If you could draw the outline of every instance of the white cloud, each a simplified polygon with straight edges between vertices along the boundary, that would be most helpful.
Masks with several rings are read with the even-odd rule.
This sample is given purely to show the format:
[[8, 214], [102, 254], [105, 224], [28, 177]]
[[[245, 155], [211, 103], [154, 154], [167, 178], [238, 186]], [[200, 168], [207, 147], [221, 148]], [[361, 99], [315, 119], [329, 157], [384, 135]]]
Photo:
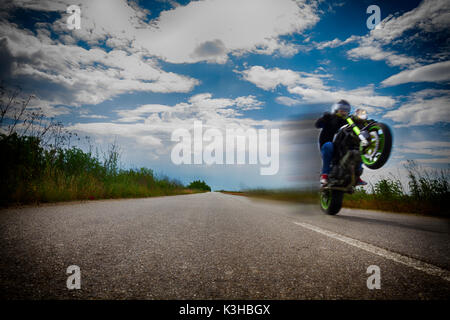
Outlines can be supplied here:
[[370, 35], [365, 37], [352, 35], [352, 36], [343, 41], [336, 39], [319, 43], [316, 44], [316, 48], [321, 50], [327, 48], [336, 48], [353, 42], [357, 42], [358, 46], [347, 51], [347, 55], [351, 60], [368, 59], [378, 61], [385, 60], [388, 65], [393, 66], [398, 66], [402, 67], [409, 66], [416, 66], [417, 62], [415, 58], [404, 54], [400, 54], [392, 50], [388, 50], [384, 49], [382, 43], [370, 37]]
[[[416, 142], [409, 142], [403, 143], [401, 147], [397, 148], [397, 152], [404, 154], [415, 154], [414, 161], [421, 163], [446, 163], [450, 164], [450, 142], [444, 141], [420, 141]], [[425, 156], [428, 158], [420, 158], [420, 156]]]
[[[221, 63], [226, 62], [229, 54], [241, 55], [246, 53], [275, 54], [291, 56], [298, 52], [299, 46], [281, 40], [280, 36], [301, 32], [319, 21], [315, 4], [307, 4], [302, 0], [295, 1], [287, 0], [216, 0], [194, 1], [184, 6], [175, 5], [173, 9], [161, 12], [159, 18], [149, 21], [147, 17], [148, 11], [141, 9], [135, 1], [116, 0], [78, 1], [82, 16], [80, 30], [68, 30], [66, 23], [68, 15], [64, 10], [74, 2], [69, 0], [49, 1], [18, 1], [5, 4], [5, 12], [19, 6], [35, 10], [60, 12], [62, 17], [51, 25], [47, 23], [36, 24], [36, 33], [17, 27], [4, 19], [0, 20], [0, 53], [8, 57], [7, 74], [1, 78], [26, 79], [54, 89], [39, 90], [40, 98], [52, 105], [60, 104], [77, 106], [85, 104], [97, 104], [121, 94], [138, 91], [164, 92], [189, 92], [199, 82], [195, 79], [162, 70], [158, 64], [156, 58], [175, 63], [190, 63], [202, 61]], [[86, 41], [91, 47], [90, 51], [76, 45], [78, 40]], [[113, 50], [107, 51], [100, 47], [104, 42]], [[50, 29], [55, 34], [50, 37]]]
[[263, 104], [253, 96], [244, 96], [233, 99], [219, 98], [213, 98], [209, 92], [190, 97], [187, 102], [183, 102], [172, 106], [153, 104], [142, 105], [132, 110], [115, 110], [119, 117], [115, 122], [101, 122], [79, 123], [72, 125], [68, 129], [88, 134], [99, 139], [110, 139], [116, 136], [129, 139], [141, 147], [146, 148], [155, 155], [167, 153], [171, 145], [170, 136], [173, 131], [180, 128], [192, 129], [194, 121], [201, 121], [205, 129], [211, 127], [224, 131], [227, 128], [241, 128], [245, 130], [252, 128], [264, 128], [278, 125], [277, 121], [257, 120], [243, 117], [240, 111], [258, 107]]
[[147, 105], [142, 105], [135, 109], [131, 110], [118, 110], [116, 111], [120, 118], [116, 121], [123, 122], [137, 122], [143, 120], [145, 120], [145, 116], [152, 113], [168, 112], [173, 111], [175, 107], [165, 106], [167, 105], [149, 104], [145, 104]]
[[352, 90], [339, 90], [333, 89], [324, 83], [324, 79], [331, 77], [327, 74], [314, 74], [302, 72], [298, 72], [287, 69], [271, 68], [273, 69], [266, 69], [260, 66], [254, 66], [243, 71], [239, 71], [243, 76], [244, 79], [265, 90], [274, 90], [277, 86], [281, 85], [286, 87], [289, 93], [297, 95], [302, 99], [285, 97], [279, 97], [276, 101], [283, 104], [290, 105], [299, 104], [332, 103], [342, 99], [348, 100], [353, 106], [360, 107], [364, 107], [370, 112], [375, 112], [380, 111], [376, 108], [390, 108], [396, 103], [394, 98], [387, 96], [381, 96], [375, 94], [373, 85], [362, 87]]
[[376, 61], [386, 60], [387, 64], [391, 66], [403, 66], [416, 65], [416, 59], [403, 54], [398, 54], [393, 51], [383, 49], [379, 44], [373, 41], [368, 41], [364, 39], [360, 42], [358, 47], [352, 49], [347, 52], [348, 57], [355, 60], [360, 59], [370, 59]]
[[292, 70], [282, 70], [277, 68], [271, 69], [266, 69], [260, 66], [254, 66], [249, 69], [240, 72], [243, 76], [244, 79], [256, 85], [256, 86], [265, 90], [271, 90], [275, 89], [278, 85], [282, 85], [289, 86], [293, 85], [300, 80], [300, 75]]
[[328, 88], [324, 89], [310, 88], [299, 86], [288, 88], [288, 92], [301, 96], [303, 103], [332, 103], [341, 99], [345, 99], [350, 102], [352, 106], [365, 108], [369, 113], [378, 113], [381, 108], [390, 108], [396, 103], [395, 99], [389, 96], [376, 95], [372, 85], [351, 90], [336, 90]]
[[205, 61], [221, 63], [226, 62], [228, 53], [241, 54], [249, 52], [264, 54], [272, 54], [278, 52], [282, 55], [291, 56], [297, 52], [296, 47], [279, 39], [283, 35], [298, 33], [315, 24], [319, 19], [315, 11], [315, 5], [306, 4], [305, 1], [277, 0], [208, 0], [206, 1], [194, 1], [185, 6], [180, 6], [172, 10], [162, 12], [159, 18], [153, 22], [153, 28], [135, 30], [136, 38], [135, 45], [143, 47], [150, 53], [172, 63], [179, 63]]
[[427, 32], [437, 32], [450, 29], [450, 21], [449, 17], [450, 7], [450, 3], [446, 0], [423, 0], [418, 7], [397, 17], [390, 15], [381, 22], [379, 28], [371, 30], [369, 37], [375, 40], [386, 44], [398, 39], [408, 30], [416, 29]]
[[[448, 158], [429, 158], [415, 159], [416, 162], [421, 163], [441, 164], [450, 164], [450, 157], [446, 157]], [[434, 168], [428, 168], [432, 170]], [[405, 163], [406, 165], [406, 162]]]
[[[389, 45], [393, 45], [412, 44], [429, 40], [424, 34], [429, 33], [447, 32], [450, 27], [450, 2], [446, 0], [423, 0], [419, 6], [397, 17], [390, 15], [378, 24], [376, 28], [371, 30], [369, 34], [365, 36], [352, 36], [343, 41], [338, 39], [317, 43], [316, 48], [321, 49], [338, 47], [356, 41], [358, 46], [346, 52], [348, 57], [354, 60], [359, 59], [368, 59], [378, 61], [385, 60], [389, 66], [412, 67], [418, 67], [418, 62], [424, 58], [422, 57], [415, 58], [406, 54], [401, 54], [391, 49], [384, 48]], [[415, 30], [414, 35], [405, 37], [405, 32]], [[448, 58], [448, 52], [441, 53], [444, 58]]]
[[315, 44], [318, 49], [330, 48], [334, 48], [359, 40], [361, 37], [353, 35], [342, 42], [340, 39], [336, 38], [332, 40], [319, 43]]
[[287, 69], [281, 69], [277, 68], [267, 69], [261, 66], [254, 66], [249, 69], [242, 71], [235, 71], [238, 73], [242, 74], [244, 79], [265, 90], [272, 90], [281, 85], [288, 87], [294, 86], [298, 84], [302, 84], [316, 88], [323, 88], [325, 87], [321, 78], [328, 77], [328, 75], [318, 74], [311, 74], [303, 72], [298, 72]]
[[[0, 22], [0, 51], [9, 58], [4, 62], [7, 66], [8, 74], [3, 74], [1, 78], [24, 79], [29, 82], [34, 82], [34, 86], [41, 88], [38, 93], [41, 99], [52, 105], [62, 104], [76, 106], [84, 104], [97, 104], [123, 93], [136, 91], [169, 92], [187, 92], [200, 82], [195, 79], [161, 70], [155, 60], [150, 59], [138, 54], [131, 54], [119, 49], [112, 50], [107, 52], [102, 49], [95, 48], [88, 50], [78, 46], [57, 43], [48, 37], [44, 36], [38, 37], [26, 30], [20, 30], [10, 23]], [[47, 86], [54, 89], [46, 89]]]
[[343, 43], [343, 41], [342, 41], [337, 38], [333, 39], [335, 40], [326, 41], [321, 43], [319, 43], [316, 45], [318, 49], [330, 48], [334, 48], [342, 45]]
[[109, 117], [101, 115], [95, 115], [84, 114], [80, 115], [81, 118], [85, 118], [98, 119], [105, 119]]
[[415, 142], [408, 142], [402, 143], [401, 147], [397, 148], [398, 152], [405, 153], [417, 154], [422, 155], [440, 157], [447, 157], [445, 158], [449, 163], [450, 155], [450, 142], [444, 141], [419, 141]]
[[408, 70], [405, 70], [386, 79], [382, 81], [382, 85], [387, 86], [392, 86], [405, 83], [414, 82], [443, 82], [450, 81], [450, 61], [446, 61], [444, 62], [440, 62]]
[[250, 95], [250, 96], [243, 97], [239, 97], [235, 99], [234, 100], [235, 103], [237, 107], [238, 107], [242, 110], [253, 110], [262, 108], [260, 106], [264, 103], [257, 100], [256, 100], [255, 96]]
[[432, 125], [441, 122], [450, 122], [450, 115], [449, 111], [450, 99], [450, 90], [423, 90], [413, 94], [409, 100], [398, 108], [388, 112], [382, 117], [398, 122], [397, 127], [419, 125]]
[[285, 96], [281, 96], [274, 99], [278, 102], [276, 103], [282, 104], [288, 106], [293, 106], [301, 104], [302, 102], [296, 99], [293, 99], [289, 97]]
[[[280, 39], [280, 36], [301, 32], [315, 24], [319, 19], [316, 9], [317, 4], [310, 4], [303, 0], [215, 0], [193, 1], [184, 6], [175, 6], [172, 10], [163, 11], [157, 19], [147, 22], [146, 17], [147, 12], [138, 7], [135, 3], [122, 0], [78, 0], [83, 14], [82, 29], [73, 34], [73, 37], [84, 40], [92, 45], [106, 40], [108, 45], [116, 46], [131, 45], [130, 51], [134, 52], [141, 51], [173, 63], [190, 63], [202, 61], [221, 63], [227, 62], [229, 53], [238, 54], [248, 53], [271, 54], [278, 53], [283, 56], [291, 56], [297, 53], [299, 48]], [[42, 10], [65, 10], [71, 0], [64, 0], [52, 5], [44, 1], [40, 7], [37, 2], [21, 1], [19, 5]], [[52, 26], [58, 32], [65, 32], [66, 15]]]
[[148, 117], [155, 114], [161, 115], [162, 114], [165, 119], [181, 114], [190, 116], [195, 113], [199, 118], [201, 120], [206, 120], [203, 115], [207, 114], [211, 115], [217, 113], [219, 113], [226, 118], [230, 116], [240, 116], [239, 110], [249, 110], [260, 109], [260, 107], [263, 103], [255, 99], [255, 96], [244, 96], [233, 99], [212, 99], [212, 95], [208, 93], [193, 95], [188, 101], [188, 103], [180, 103], [174, 106], [170, 106], [157, 104], [146, 104], [132, 110], [118, 110], [116, 111], [119, 116], [118, 122], [133, 122], [144, 121]]

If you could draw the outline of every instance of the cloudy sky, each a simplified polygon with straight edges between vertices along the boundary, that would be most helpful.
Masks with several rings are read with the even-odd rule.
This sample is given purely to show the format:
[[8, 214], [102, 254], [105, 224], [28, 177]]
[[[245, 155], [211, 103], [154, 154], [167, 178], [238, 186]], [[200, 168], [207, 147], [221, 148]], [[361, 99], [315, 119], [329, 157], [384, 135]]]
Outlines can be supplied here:
[[[36, 95], [31, 107], [42, 107], [48, 115], [62, 121], [69, 129], [91, 136], [100, 149], [116, 139], [120, 145], [124, 167], [146, 166], [187, 183], [194, 178], [204, 179], [215, 189], [236, 189], [244, 187], [285, 187], [294, 180], [288, 167], [302, 166], [302, 160], [296, 161], [289, 145], [297, 134], [289, 134], [285, 121], [308, 119], [329, 109], [332, 103], [344, 97], [355, 107], [365, 107], [373, 117], [390, 125], [394, 133], [394, 150], [389, 162], [380, 172], [399, 172], [407, 159], [414, 159], [425, 167], [448, 168], [450, 161], [450, 59], [450, 2], [446, 0], [373, 1], [233, 0], [175, 1], [76, 0], [2, 1], [0, 16], [0, 71], [2, 84], [12, 87], [20, 85], [24, 93]], [[192, 128], [194, 120], [202, 121], [205, 127], [223, 128], [280, 128], [280, 172], [274, 176], [260, 176], [259, 165], [175, 165], [170, 162], [171, 134], [176, 128]], [[382, 22], [372, 31], [366, 25], [368, 5], [380, 6]], [[80, 29], [69, 30], [67, 7], [77, 4], [81, 9]], [[376, 173], [366, 169], [363, 178], [374, 179]], [[318, 131], [302, 127], [314, 140]], [[300, 158], [307, 159], [311, 148], [305, 148]]]

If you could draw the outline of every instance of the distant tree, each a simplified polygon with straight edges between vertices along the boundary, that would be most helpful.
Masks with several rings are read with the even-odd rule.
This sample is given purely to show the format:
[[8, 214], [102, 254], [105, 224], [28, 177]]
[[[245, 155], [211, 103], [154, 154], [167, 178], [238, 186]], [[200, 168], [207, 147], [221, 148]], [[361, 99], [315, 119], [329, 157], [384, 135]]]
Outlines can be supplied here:
[[203, 180], [193, 180], [188, 186], [189, 189], [194, 189], [207, 191], [211, 191], [210, 185], [209, 187]]

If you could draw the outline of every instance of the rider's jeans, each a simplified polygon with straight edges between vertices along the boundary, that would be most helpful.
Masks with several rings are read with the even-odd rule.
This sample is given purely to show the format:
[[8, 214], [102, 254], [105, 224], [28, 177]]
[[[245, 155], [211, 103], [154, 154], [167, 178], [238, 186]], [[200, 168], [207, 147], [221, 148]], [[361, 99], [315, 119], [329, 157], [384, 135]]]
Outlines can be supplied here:
[[[332, 142], [327, 142], [322, 145], [321, 150], [322, 157], [323, 163], [322, 170], [322, 174], [329, 174], [330, 172], [331, 167], [331, 163], [333, 155], [334, 146]], [[362, 170], [362, 164], [361, 162], [360, 167]]]
[[334, 147], [332, 142], [327, 142], [322, 145], [321, 150], [322, 157], [323, 163], [322, 170], [322, 174], [328, 174], [330, 173], [330, 169], [333, 153], [333, 147]]

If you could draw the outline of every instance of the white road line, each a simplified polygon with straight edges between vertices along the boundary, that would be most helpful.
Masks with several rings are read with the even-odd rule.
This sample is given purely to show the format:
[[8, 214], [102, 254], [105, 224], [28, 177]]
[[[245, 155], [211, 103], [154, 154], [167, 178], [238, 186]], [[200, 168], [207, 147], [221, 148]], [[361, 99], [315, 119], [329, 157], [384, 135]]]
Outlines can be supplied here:
[[394, 261], [405, 265], [424, 272], [431, 275], [440, 277], [445, 280], [450, 281], [450, 271], [446, 270], [419, 260], [396, 253], [387, 250], [370, 244], [332, 232], [315, 226], [310, 224], [298, 222], [294, 222], [295, 224], [327, 236], [372, 253]]

